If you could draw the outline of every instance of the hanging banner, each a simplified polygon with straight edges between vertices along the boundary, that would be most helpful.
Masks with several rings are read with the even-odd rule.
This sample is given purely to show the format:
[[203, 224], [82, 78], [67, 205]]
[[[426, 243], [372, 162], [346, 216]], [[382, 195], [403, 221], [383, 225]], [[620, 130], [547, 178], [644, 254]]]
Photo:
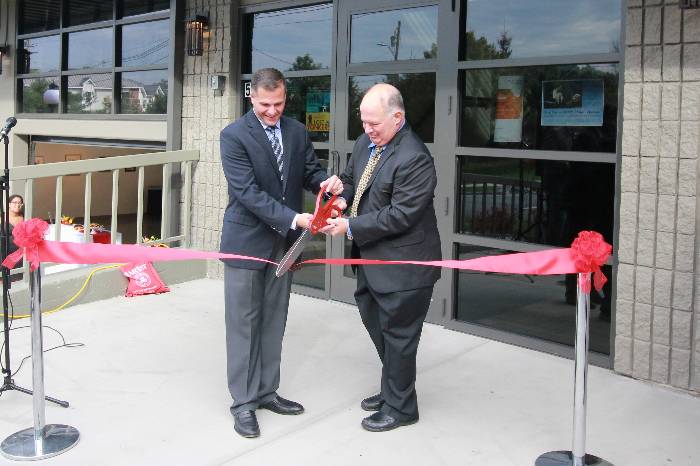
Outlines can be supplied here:
[[524, 80], [523, 76], [500, 76], [498, 80], [498, 89], [496, 95], [496, 112], [494, 134], [494, 142], [520, 142], [522, 137], [523, 95], [523, 84]]
[[590, 80], [566, 80], [542, 81], [542, 99], [541, 126], [603, 126], [604, 88], [603, 80]]

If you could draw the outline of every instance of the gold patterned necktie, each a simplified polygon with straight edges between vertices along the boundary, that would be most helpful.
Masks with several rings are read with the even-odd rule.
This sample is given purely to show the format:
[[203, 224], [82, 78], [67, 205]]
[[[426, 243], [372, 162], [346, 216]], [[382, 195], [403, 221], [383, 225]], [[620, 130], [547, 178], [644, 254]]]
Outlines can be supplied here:
[[384, 147], [376, 145], [374, 151], [369, 160], [361, 176], [353, 201], [351, 208], [351, 217], [357, 217], [359, 205], [360, 200], [366, 189], [372, 174], [379, 160]]

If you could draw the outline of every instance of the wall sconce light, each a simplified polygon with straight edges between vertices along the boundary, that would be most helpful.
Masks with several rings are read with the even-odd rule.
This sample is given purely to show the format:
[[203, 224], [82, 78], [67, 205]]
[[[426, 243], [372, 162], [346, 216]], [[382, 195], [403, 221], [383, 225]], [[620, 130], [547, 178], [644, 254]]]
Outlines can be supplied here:
[[680, 0], [679, 5], [680, 9], [696, 9], [700, 8], [700, 0]]
[[6, 58], [8, 56], [10, 47], [9, 46], [5, 44], [6, 45], [0, 46], [0, 75], [2, 74], [3, 62]]
[[186, 21], [186, 44], [187, 54], [190, 56], [202, 56], [204, 49], [204, 32], [208, 27], [208, 16], [196, 15]]

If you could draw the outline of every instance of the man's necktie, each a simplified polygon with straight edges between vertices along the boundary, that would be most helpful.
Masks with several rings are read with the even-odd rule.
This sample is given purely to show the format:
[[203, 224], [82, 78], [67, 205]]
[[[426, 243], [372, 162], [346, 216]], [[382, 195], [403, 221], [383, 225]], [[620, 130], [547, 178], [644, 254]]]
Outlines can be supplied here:
[[283, 169], [283, 155], [282, 148], [278, 139], [275, 132], [276, 126], [267, 126], [266, 129], [269, 134], [268, 138], [272, 147], [274, 154], [276, 158], [280, 174], [282, 173]]
[[351, 217], [356, 217], [358, 212], [359, 204], [361, 198], [366, 188], [373, 172], [380, 158], [380, 156], [384, 148], [381, 146], [375, 146], [375, 149], [368, 162], [362, 174], [356, 190], [351, 208]]

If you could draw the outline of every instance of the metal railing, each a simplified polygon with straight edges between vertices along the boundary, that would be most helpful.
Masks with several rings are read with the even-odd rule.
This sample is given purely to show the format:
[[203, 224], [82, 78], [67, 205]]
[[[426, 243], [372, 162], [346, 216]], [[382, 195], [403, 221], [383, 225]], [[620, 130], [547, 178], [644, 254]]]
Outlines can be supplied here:
[[543, 190], [540, 181], [522, 180], [518, 181], [511, 178], [488, 175], [481, 175], [463, 174], [461, 181], [461, 193], [462, 228], [476, 234], [485, 234], [512, 239], [522, 239], [534, 228], [542, 228], [541, 224], [545, 201]]
[[[31, 218], [34, 194], [34, 181], [43, 178], [55, 178], [55, 218], [58, 226], [62, 217], [64, 176], [84, 175], [84, 208], [83, 233], [85, 242], [89, 242], [91, 233], [92, 178], [94, 173], [110, 171], [112, 176], [110, 241], [113, 245], [117, 239], [119, 195], [119, 180], [120, 170], [131, 169], [138, 171], [136, 226], [136, 244], [143, 243], [144, 193], [145, 167], [162, 165], [161, 230], [159, 243], [168, 244], [178, 242], [186, 248], [191, 244], [190, 235], [192, 173], [193, 163], [199, 160], [199, 150], [179, 150], [181, 151], [156, 152], [134, 155], [107, 157], [102, 158], [35, 165], [19, 166], [12, 168], [9, 181], [25, 181], [24, 197], [25, 218]], [[169, 230], [172, 209], [171, 200], [173, 190], [172, 181], [175, 164], [181, 164], [182, 189], [180, 199], [182, 200], [183, 220], [179, 233], [171, 236]], [[61, 229], [57, 226], [54, 230], [54, 240], [61, 241]], [[13, 270], [13, 273], [21, 273], [21, 270]]]

